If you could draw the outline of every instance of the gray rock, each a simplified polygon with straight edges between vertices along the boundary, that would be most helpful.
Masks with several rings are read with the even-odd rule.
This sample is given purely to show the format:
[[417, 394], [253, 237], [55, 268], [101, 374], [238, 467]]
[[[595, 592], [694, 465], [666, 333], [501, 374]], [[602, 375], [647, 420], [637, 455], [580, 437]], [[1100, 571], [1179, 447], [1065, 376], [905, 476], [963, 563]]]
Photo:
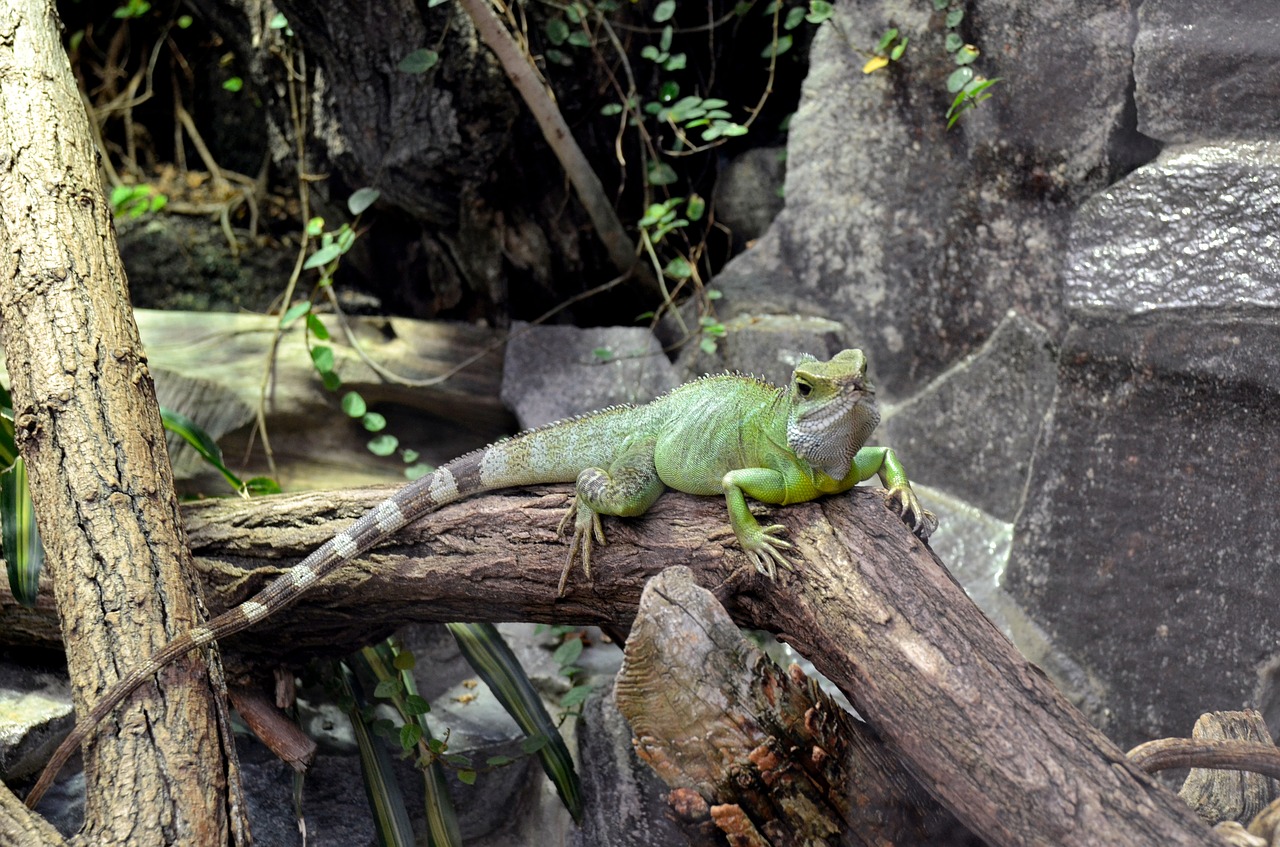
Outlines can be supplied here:
[[645, 329], [619, 327], [586, 329], [564, 326], [532, 326], [517, 324], [507, 345], [501, 398], [515, 413], [522, 427], [527, 429], [620, 403], [644, 403], [681, 382], [656, 339]]
[[782, 192], [785, 172], [785, 148], [764, 147], [748, 150], [726, 163], [716, 182], [714, 195], [716, 219], [732, 231], [735, 244], [743, 244], [759, 237], [783, 208]]
[[1230, 309], [1252, 305], [1280, 306], [1280, 235], [1274, 223], [1280, 216], [1280, 142], [1256, 142], [1196, 145], [1167, 149], [1159, 158], [1082, 205], [1071, 241], [1071, 260], [1065, 272], [1066, 306], [1079, 312], [1107, 311], [1125, 313], [1192, 308]]
[[895, 448], [913, 480], [937, 486], [1004, 521], [1012, 521], [1021, 503], [1036, 438], [1054, 393], [1057, 369], [1056, 356], [1045, 330], [1011, 312], [980, 351], [955, 366], [906, 403], [888, 410], [876, 440]]
[[1280, 45], [1280, 16], [1273, 0], [1145, 0], [1139, 8], [1137, 36], [1134, 45], [1135, 94], [1139, 131], [1168, 143], [1220, 139], [1251, 139], [1274, 138], [1280, 129]]
[[1280, 382], [1273, 357], [1280, 346], [1280, 325], [1273, 310], [1245, 309], [1236, 315], [1189, 314], [1168, 309], [1152, 314], [1082, 318], [1064, 342], [1059, 390], [1037, 453], [1004, 585], [1103, 688], [1104, 711], [1092, 715], [1122, 747], [1153, 738], [1187, 734], [1201, 711], [1239, 707], [1252, 701], [1265, 658], [1280, 638], [1280, 617], [1274, 599], [1274, 566], [1280, 550], [1280, 525], [1273, 519], [1280, 468]]
[[[945, 113], [952, 99], [942, 83], [954, 66], [942, 45], [944, 29], [927, 4], [894, 0], [840, 3], [836, 26], [825, 24], [816, 37], [800, 106], [791, 124], [784, 210], [754, 248], [736, 258], [714, 282], [726, 293], [726, 315], [795, 312], [838, 320], [847, 327], [841, 344], [865, 348], [883, 384], [900, 393], [924, 384], [983, 343], [1012, 307], [1057, 335], [1065, 328], [1060, 311], [1060, 272], [1071, 211], [1080, 200], [1155, 153], [1136, 133], [1130, 98], [1132, 17], [1128, 4], [1104, 0], [1067, 0], [1031, 4], [1014, 0], [981, 0], [971, 4], [962, 32], [982, 49], [980, 72], [1006, 80], [991, 90], [994, 96], [947, 131]], [[911, 38], [906, 57], [885, 71], [862, 74], [863, 54], [891, 24]]]

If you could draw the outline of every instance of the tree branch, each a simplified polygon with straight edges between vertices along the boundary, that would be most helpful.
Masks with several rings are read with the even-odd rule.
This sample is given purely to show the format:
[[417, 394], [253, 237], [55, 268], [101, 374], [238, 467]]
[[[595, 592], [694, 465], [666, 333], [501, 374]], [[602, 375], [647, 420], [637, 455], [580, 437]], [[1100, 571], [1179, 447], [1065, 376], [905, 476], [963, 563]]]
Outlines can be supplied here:
[[[789, 528], [801, 570], [772, 584], [756, 574], [737, 547], [720, 499], [667, 494], [644, 518], [606, 521], [610, 544], [593, 557], [594, 585], [574, 573], [566, 598], [556, 599], [555, 588], [567, 548], [552, 531], [569, 501], [569, 488], [559, 486], [473, 498], [435, 513], [403, 531], [395, 541], [323, 582], [298, 604], [230, 641], [226, 647], [258, 661], [322, 652], [345, 652], [408, 621], [521, 620], [614, 624], [629, 629], [646, 579], [673, 564], [689, 565], [697, 582], [713, 591], [739, 624], [778, 632], [837, 684], [922, 785], [972, 830], [993, 844], [1070, 845], [1113, 843], [1139, 846], [1220, 843], [1179, 799], [1136, 768], [1074, 709], [979, 611], [924, 545], [868, 489], [772, 511]], [[239, 502], [204, 502], [186, 508], [188, 532], [216, 610], [240, 601], [376, 503], [390, 489], [368, 489]], [[0, 603], [0, 632], [10, 608]]]

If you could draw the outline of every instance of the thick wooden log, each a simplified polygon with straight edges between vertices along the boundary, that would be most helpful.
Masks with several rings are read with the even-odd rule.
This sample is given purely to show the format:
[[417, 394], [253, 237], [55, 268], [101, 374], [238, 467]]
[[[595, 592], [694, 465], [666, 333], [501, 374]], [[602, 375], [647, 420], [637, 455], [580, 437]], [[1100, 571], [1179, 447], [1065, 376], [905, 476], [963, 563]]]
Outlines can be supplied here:
[[979, 842], [920, 787], [870, 728], [845, 711], [795, 665], [785, 672], [744, 636], [712, 594], [695, 584], [691, 570], [679, 566], [665, 570], [646, 585], [616, 683], [615, 700], [634, 731], [637, 754], [672, 788], [698, 792], [704, 817], [732, 827], [724, 831], [730, 840], [755, 834], [777, 847], [815, 843], [858, 845], [902, 844], [961, 845]]
[[[525, 620], [630, 626], [645, 581], [668, 565], [687, 564], [742, 625], [775, 631], [838, 685], [922, 785], [973, 831], [995, 845], [1199, 845], [1220, 842], [1179, 799], [1129, 763], [978, 610], [932, 554], [870, 490], [774, 510], [772, 518], [788, 525], [799, 570], [772, 583], [756, 574], [737, 547], [720, 500], [666, 494], [643, 519], [605, 521], [611, 544], [593, 556], [594, 584], [575, 573], [566, 598], [555, 598], [555, 588], [567, 549], [553, 532], [570, 498], [567, 486], [479, 497], [447, 508], [407, 528], [395, 541], [325, 581], [297, 605], [230, 641], [227, 648], [275, 660], [321, 651], [345, 651], [410, 620]], [[210, 502], [187, 508], [188, 532], [215, 611], [242, 599], [374, 504], [387, 488], [239, 502]], [[0, 603], [0, 632], [9, 608]]]

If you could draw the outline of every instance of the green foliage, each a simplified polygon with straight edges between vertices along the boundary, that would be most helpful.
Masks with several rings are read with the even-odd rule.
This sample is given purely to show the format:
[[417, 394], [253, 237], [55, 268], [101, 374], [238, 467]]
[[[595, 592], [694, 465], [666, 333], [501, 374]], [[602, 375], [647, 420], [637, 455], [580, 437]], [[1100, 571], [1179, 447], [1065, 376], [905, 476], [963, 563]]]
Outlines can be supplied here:
[[124, 20], [144, 17], [151, 9], [151, 4], [145, 0], [128, 0], [124, 4], [116, 8], [113, 12], [113, 18]]
[[[980, 48], [965, 41], [958, 29], [966, 16], [959, 0], [931, 0], [935, 12], [944, 13], [944, 24], [947, 30], [943, 45], [956, 67], [945, 79], [945, 88], [954, 98], [945, 114], [948, 129], [952, 128], [963, 114], [992, 96], [989, 89], [1001, 79], [988, 79], [982, 76], [972, 67], [980, 56]], [[863, 73], [873, 73], [900, 59], [905, 53], [908, 38], [900, 35], [897, 28], [889, 28], [882, 36], [863, 68]]]
[[152, 186], [144, 184], [142, 185], [118, 185], [113, 188], [109, 199], [115, 216], [136, 219], [145, 214], [158, 212], [167, 206], [168, 197]]

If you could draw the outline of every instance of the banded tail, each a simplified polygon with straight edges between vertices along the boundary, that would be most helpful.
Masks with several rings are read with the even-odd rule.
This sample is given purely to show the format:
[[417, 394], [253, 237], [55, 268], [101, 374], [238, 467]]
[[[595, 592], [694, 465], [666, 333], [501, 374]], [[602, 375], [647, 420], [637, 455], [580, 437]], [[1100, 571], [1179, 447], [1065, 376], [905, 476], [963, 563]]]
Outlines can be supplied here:
[[495, 486], [482, 483], [481, 463], [491, 447], [466, 455], [409, 484], [355, 521], [350, 527], [329, 540], [250, 599], [176, 638], [118, 681], [62, 741], [24, 801], [29, 808], [34, 808], [71, 756], [103, 719], [156, 673], [190, 651], [239, 632], [295, 601], [319, 580], [403, 528], [408, 523], [447, 504]]

